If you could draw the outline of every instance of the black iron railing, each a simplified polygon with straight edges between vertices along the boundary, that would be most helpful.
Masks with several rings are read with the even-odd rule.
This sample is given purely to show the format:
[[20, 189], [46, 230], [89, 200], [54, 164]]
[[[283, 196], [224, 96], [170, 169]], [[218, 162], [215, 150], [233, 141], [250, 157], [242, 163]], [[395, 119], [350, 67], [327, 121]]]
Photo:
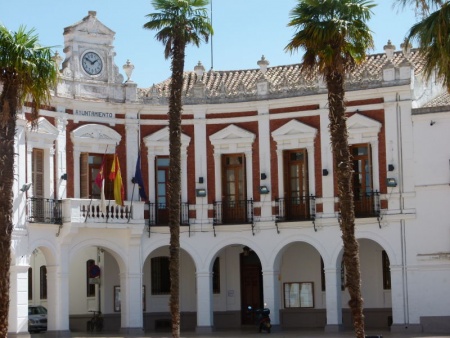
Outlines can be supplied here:
[[61, 224], [62, 224], [62, 201], [53, 199], [32, 197], [27, 200], [27, 221], [31, 223]]
[[360, 195], [355, 195], [354, 198], [355, 217], [359, 218], [370, 217], [378, 217], [380, 214], [380, 197], [379, 192], [375, 191], [376, 192], [367, 192]]
[[303, 196], [291, 198], [280, 198], [276, 199], [278, 209], [277, 218], [278, 221], [298, 221], [315, 220], [316, 210], [315, 196], [311, 195], [309, 196]]
[[[169, 209], [167, 204], [163, 203], [147, 203], [148, 209], [148, 226], [164, 226], [168, 225], [169, 221]], [[190, 225], [189, 218], [189, 203], [181, 203], [180, 216], [180, 225], [188, 226]]]
[[253, 201], [251, 198], [250, 200], [228, 201], [217, 201], [213, 203], [214, 212], [213, 219], [213, 225], [226, 224], [248, 224], [253, 223], [254, 214], [253, 207]]

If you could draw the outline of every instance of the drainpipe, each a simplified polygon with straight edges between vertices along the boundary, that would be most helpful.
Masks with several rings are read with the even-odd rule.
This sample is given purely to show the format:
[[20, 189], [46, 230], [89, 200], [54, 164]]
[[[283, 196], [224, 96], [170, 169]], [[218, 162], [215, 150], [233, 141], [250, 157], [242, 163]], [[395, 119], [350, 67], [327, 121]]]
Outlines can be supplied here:
[[[401, 256], [402, 266], [402, 275], [403, 307], [405, 326], [406, 329], [409, 324], [409, 309], [408, 286], [407, 263], [406, 233], [405, 224], [405, 220], [401, 218], [400, 223]], [[397, 92], [396, 97], [397, 104], [396, 106], [397, 128], [397, 134], [399, 177], [399, 200], [400, 214], [403, 214], [404, 210], [404, 198], [403, 200], [404, 187], [403, 176], [404, 178], [403, 161], [402, 132], [402, 121], [400, 101], [400, 96]]]

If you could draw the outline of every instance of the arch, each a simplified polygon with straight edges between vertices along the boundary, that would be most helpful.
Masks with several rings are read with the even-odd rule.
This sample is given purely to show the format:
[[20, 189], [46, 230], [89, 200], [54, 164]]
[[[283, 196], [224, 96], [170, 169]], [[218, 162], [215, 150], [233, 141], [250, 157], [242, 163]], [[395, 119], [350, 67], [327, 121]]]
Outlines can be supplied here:
[[81, 241], [77, 243], [69, 249], [69, 261], [71, 261], [78, 252], [87, 247], [100, 247], [106, 249], [116, 260], [118, 264], [120, 271], [122, 272], [126, 271], [126, 263], [125, 265], [127, 254], [121, 245], [117, 243], [100, 238], [96, 238], [94, 239], [89, 239]]
[[[391, 245], [381, 236], [373, 232], [367, 231], [357, 231], [356, 236], [357, 240], [364, 239], [368, 239], [373, 241], [382, 247], [386, 252], [389, 258], [391, 265], [399, 265], [402, 263], [398, 260], [401, 259], [395, 253], [395, 251]], [[342, 246], [336, 247], [332, 254], [330, 258], [329, 264], [336, 264], [337, 268], [339, 261], [339, 267], [342, 256], [343, 250]]]
[[38, 249], [42, 252], [47, 263], [47, 265], [59, 265], [60, 263], [59, 257], [58, 250], [53, 242], [50, 241], [45, 239], [41, 239], [30, 243], [29, 248], [28, 254], [30, 255], [32, 254], [34, 250]]
[[[290, 236], [286, 238], [275, 246], [273, 251], [277, 252], [267, 266], [275, 270], [277, 266], [280, 266], [280, 262], [281, 258], [287, 247], [291, 244], [302, 242], [311, 245], [315, 249], [316, 249], [324, 261], [329, 260], [330, 255], [326, 248], [321, 241], [312, 236], [302, 235], [293, 235], [295, 236]], [[327, 245], [328, 248], [331, 245]]]

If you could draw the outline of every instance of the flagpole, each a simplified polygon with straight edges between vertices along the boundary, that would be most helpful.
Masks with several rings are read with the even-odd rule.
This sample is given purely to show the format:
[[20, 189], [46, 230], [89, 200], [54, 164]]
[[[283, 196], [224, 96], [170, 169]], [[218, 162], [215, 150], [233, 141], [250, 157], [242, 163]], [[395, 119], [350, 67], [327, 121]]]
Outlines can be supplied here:
[[130, 221], [132, 209], [133, 200], [134, 196], [135, 185], [136, 185], [135, 181], [133, 179], [133, 186], [131, 200], [130, 205], [130, 209], [128, 215], [128, 224]]

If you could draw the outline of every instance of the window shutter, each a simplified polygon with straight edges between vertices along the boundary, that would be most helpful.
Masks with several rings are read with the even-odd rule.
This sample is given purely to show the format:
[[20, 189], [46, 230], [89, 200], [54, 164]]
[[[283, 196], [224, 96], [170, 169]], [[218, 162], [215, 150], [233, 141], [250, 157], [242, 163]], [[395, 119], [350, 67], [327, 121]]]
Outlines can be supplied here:
[[89, 198], [89, 177], [88, 173], [89, 167], [88, 162], [89, 154], [87, 153], [81, 153], [80, 158], [80, 198], [90, 199]]
[[44, 197], [44, 153], [43, 149], [33, 149], [32, 156], [32, 166], [33, 188], [33, 197]]

